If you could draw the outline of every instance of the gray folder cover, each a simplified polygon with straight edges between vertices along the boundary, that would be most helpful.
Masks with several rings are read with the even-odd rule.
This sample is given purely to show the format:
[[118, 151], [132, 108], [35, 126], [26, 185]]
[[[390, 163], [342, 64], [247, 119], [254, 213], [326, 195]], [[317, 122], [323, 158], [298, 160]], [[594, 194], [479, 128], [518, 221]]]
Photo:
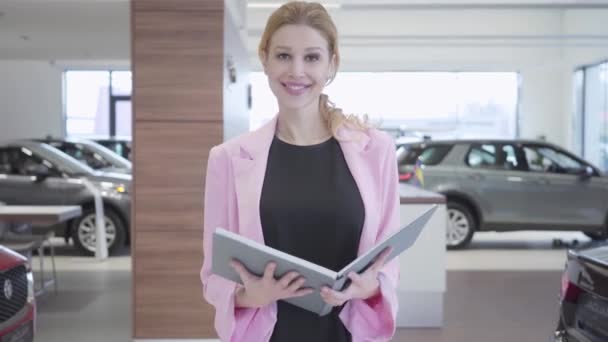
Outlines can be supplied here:
[[323, 267], [264, 245], [239, 235], [218, 227], [213, 235], [212, 273], [241, 284], [240, 278], [229, 264], [232, 259], [240, 261], [252, 273], [262, 277], [266, 265], [272, 261], [277, 263], [275, 274], [276, 280], [291, 271], [296, 271], [307, 280], [303, 287], [311, 288], [315, 291], [307, 296], [285, 299], [284, 301], [323, 316], [329, 313], [332, 307], [324, 302], [320, 294], [320, 290], [324, 285], [340, 292], [348, 286], [349, 280], [347, 276], [349, 272], [362, 273], [385, 248], [391, 246], [393, 250], [388, 257], [387, 261], [391, 260], [413, 245], [421, 232], [437, 208], [435, 204], [412, 222], [402, 227], [394, 234], [372, 248], [338, 272]]

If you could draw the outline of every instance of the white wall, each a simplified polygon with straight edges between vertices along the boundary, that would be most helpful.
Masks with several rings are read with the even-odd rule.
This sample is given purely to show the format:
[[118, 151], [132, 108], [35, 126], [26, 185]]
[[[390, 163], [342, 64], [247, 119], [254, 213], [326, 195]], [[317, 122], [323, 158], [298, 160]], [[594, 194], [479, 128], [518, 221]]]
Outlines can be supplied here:
[[63, 71], [70, 69], [97, 70], [129, 70], [129, 61], [113, 60], [75, 60], [53, 61], [19, 60], [0, 60], [0, 140], [5, 140], [36, 137], [42, 137], [47, 135], [64, 136], [63, 89]]
[[7, 140], [28, 137], [40, 137], [50, 134], [57, 136], [61, 135], [63, 130], [62, 115], [62, 75], [61, 71], [47, 62], [27, 61], [6, 61], [0, 61], [0, 140]]

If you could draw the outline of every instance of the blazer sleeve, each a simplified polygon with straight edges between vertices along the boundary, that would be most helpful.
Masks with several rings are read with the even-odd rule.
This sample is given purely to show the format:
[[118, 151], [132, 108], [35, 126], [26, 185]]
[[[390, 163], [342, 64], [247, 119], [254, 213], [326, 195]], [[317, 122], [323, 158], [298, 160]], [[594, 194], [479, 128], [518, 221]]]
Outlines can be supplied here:
[[230, 160], [227, 154], [220, 146], [210, 149], [205, 183], [204, 206], [203, 266], [200, 272], [200, 276], [202, 283], [204, 299], [215, 308], [215, 316], [214, 325], [220, 340], [224, 342], [243, 341], [247, 340], [245, 334], [251, 335], [252, 331], [247, 331], [262, 326], [272, 326], [273, 318], [268, 314], [268, 310], [249, 308], [235, 308], [234, 295], [237, 283], [222, 278], [211, 273], [213, 248], [212, 241], [213, 233], [218, 226], [232, 231], [236, 229], [230, 226], [229, 217], [229, 197], [231, 193], [229, 178], [231, 174], [230, 169]]
[[[396, 330], [396, 318], [398, 307], [398, 300], [396, 290], [399, 280], [399, 258], [394, 258], [383, 267], [379, 274], [380, 295], [365, 300], [357, 299], [347, 302], [346, 313], [353, 336], [357, 336], [357, 341], [374, 342], [382, 342], [391, 340]], [[400, 228], [400, 201], [398, 181], [398, 173], [396, 156], [393, 144], [386, 142], [387, 150], [384, 155], [381, 184], [382, 196], [382, 207], [380, 225], [375, 243], [378, 243]]]

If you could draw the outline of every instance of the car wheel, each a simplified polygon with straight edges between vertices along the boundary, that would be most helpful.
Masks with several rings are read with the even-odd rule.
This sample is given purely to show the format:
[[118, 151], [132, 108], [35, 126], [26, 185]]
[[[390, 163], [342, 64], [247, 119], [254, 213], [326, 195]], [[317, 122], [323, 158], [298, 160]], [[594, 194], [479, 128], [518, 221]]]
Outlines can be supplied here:
[[[71, 229], [71, 235], [75, 245], [83, 255], [91, 256], [95, 255], [96, 245], [96, 214], [94, 208], [84, 208], [82, 216], [75, 220]], [[107, 244], [109, 255], [115, 252], [125, 244], [126, 236], [126, 230], [124, 225], [119, 216], [111, 208], [104, 208], [104, 212]]]
[[446, 244], [448, 249], [459, 249], [463, 248], [469, 244], [473, 236], [476, 229], [476, 224], [471, 210], [466, 206], [457, 202], [448, 202], [447, 207], [447, 212], [448, 220], [446, 234]]

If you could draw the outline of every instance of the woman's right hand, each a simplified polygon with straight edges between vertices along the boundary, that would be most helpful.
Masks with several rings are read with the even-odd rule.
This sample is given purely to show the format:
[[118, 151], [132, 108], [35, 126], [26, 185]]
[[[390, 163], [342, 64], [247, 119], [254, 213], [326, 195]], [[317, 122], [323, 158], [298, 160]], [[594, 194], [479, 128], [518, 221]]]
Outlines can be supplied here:
[[236, 307], [242, 307], [259, 308], [267, 305], [275, 301], [288, 298], [304, 296], [312, 293], [314, 290], [307, 288], [301, 288], [305, 281], [297, 272], [293, 271], [284, 275], [278, 280], [274, 280], [274, 273], [276, 269], [276, 264], [272, 262], [267, 264], [263, 276], [259, 277], [249, 272], [240, 262], [234, 260], [230, 263], [233, 268], [239, 275], [244, 285], [235, 295]]

